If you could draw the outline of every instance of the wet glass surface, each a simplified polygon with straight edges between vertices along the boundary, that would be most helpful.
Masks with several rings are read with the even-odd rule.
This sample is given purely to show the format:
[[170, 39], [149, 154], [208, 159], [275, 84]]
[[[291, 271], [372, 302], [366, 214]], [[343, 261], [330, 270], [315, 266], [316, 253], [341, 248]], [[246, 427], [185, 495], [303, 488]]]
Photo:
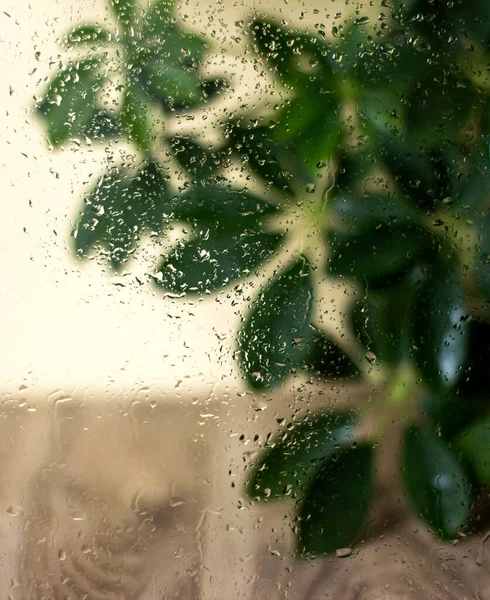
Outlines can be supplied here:
[[289, 599], [490, 598], [487, 540], [490, 443], [488, 405], [490, 341], [489, 200], [490, 12], [485, 2], [415, 0], [362, 3], [240, 2], [228, 3], [116, 0], [51, 1], [3, 7], [0, 12], [3, 199], [1, 238], [3, 342], [0, 346], [1, 441], [0, 520], [3, 597], [13, 600], [128, 600], [266, 598]]

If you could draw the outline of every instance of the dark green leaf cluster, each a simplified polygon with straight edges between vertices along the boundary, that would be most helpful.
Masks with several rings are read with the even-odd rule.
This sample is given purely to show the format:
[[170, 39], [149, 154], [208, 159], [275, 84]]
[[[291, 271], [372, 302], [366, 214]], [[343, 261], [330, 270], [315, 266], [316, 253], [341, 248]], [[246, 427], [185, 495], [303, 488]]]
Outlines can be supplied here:
[[286, 497], [295, 499], [299, 508], [297, 520], [299, 551], [304, 556], [314, 556], [350, 546], [357, 536], [366, 519], [371, 497], [373, 448], [368, 444], [357, 444], [353, 435], [357, 419], [354, 412], [328, 412], [315, 414], [288, 425], [285, 430], [268, 448], [256, 465], [247, 488], [248, 494], [253, 498], [274, 500]]
[[[407, 495], [415, 511], [443, 538], [453, 538], [469, 522], [474, 494], [490, 482], [488, 395], [490, 374], [485, 364], [490, 353], [490, 152], [490, 10], [484, 2], [410, 0], [393, 2], [392, 10], [379, 16], [381, 27], [372, 29], [367, 18], [358, 17], [332, 29], [332, 42], [322, 32], [297, 31], [267, 16], [248, 23], [250, 46], [281, 94], [275, 111], [232, 112], [217, 147], [207, 147], [192, 137], [159, 135], [155, 110], [168, 120], [178, 111], [202, 107], [223, 90], [223, 80], [205, 77], [203, 62], [209, 43], [179, 25], [170, 0], [157, 0], [142, 11], [134, 0], [111, 0], [117, 33], [94, 24], [77, 27], [65, 37], [66, 45], [99, 52], [69, 63], [52, 81], [39, 108], [45, 120], [49, 139], [55, 147], [75, 138], [126, 139], [143, 155], [137, 167], [121, 164], [102, 176], [87, 197], [74, 235], [77, 254], [86, 256], [99, 247], [117, 270], [133, 255], [143, 234], [159, 238], [172, 223], [184, 224], [188, 235], [163, 256], [152, 277], [162, 290], [180, 295], [210, 293], [264, 271], [275, 258], [278, 266], [252, 299], [238, 332], [236, 353], [241, 371], [250, 388], [270, 391], [296, 374], [336, 381], [380, 373], [379, 399], [383, 415], [370, 442], [358, 441], [353, 429], [366, 413], [320, 413], [290, 426], [256, 463], [247, 488], [251, 498], [294, 497], [298, 503], [299, 550], [304, 555], [316, 555], [352, 544], [362, 532], [371, 498], [371, 475], [375, 442], [383, 438], [383, 418], [390, 422], [404, 412], [402, 471]], [[319, 273], [343, 284], [354, 284], [357, 294], [348, 311], [346, 325], [352, 344], [339, 345], [315, 320], [322, 301], [316, 282]], [[162, 139], [169, 156], [187, 182], [179, 191], [156, 148]], [[102, 102], [104, 88], [116, 76], [123, 81], [111, 112]], [[238, 163], [247, 180], [254, 179], [255, 191], [229, 183], [233, 164]], [[278, 260], [282, 249], [288, 249], [288, 261]]]

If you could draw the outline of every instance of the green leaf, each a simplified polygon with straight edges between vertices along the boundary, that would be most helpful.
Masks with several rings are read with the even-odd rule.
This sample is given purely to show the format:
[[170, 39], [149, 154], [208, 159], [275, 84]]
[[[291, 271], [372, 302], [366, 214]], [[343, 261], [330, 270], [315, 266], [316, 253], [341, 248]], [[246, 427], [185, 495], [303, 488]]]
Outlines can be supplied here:
[[364, 148], [351, 153], [340, 147], [336, 161], [338, 166], [335, 176], [335, 183], [334, 187], [329, 195], [329, 201], [335, 202], [337, 197], [359, 196], [363, 197], [366, 195], [365, 190], [365, 179], [374, 172], [377, 168], [375, 164], [375, 156]]
[[162, 101], [167, 108], [172, 109], [176, 107], [181, 108], [188, 108], [199, 103], [202, 97], [202, 93], [198, 86], [198, 81], [194, 73], [188, 71], [180, 65], [173, 64], [165, 59], [157, 59], [147, 62], [142, 66], [143, 72], [141, 80], [147, 90], [153, 97]]
[[166, 205], [168, 194], [164, 177], [159, 166], [152, 162], [147, 162], [134, 177], [125, 170], [116, 170], [101, 177], [85, 201], [84, 209], [75, 229], [75, 250], [79, 257], [85, 257], [98, 245], [106, 249], [114, 269], [118, 269], [128, 260], [134, 251], [143, 232], [150, 232], [161, 229], [164, 209]]
[[151, 141], [150, 122], [148, 102], [144, 92], [140, 87], [135, 84], [130, 84], [125, 88], [121, 110], [121, 121], [128, 136], [143, 153], [150, 154], [151, 148]]
[[441, 435], [449, 439], [473, 421], [485, 415], [488, 410], [488, 391], [490, 387], [490, 371], [487, 364], [490, 353], [490, 324], [473, 319], [468, 319], [465, 332], [467, 349], [466, 356], [456, 385], [451, 390], [433, 390], [423, 398], [421, 410], [429, 417], [435, 428]]
[[289, 195], [293, 194], [290, 178], [281, 164], [279, 159], [280, 153], [280, 149], [278, 145], [274, 140], [271, 130], [266, 127], [258, 127], [248, 130], [232, 124], [230, 133], [232, 141], [233, 147], [239, 154], [243, 162], [247, 162], [251, 169], [266, 183]]
[[[469, 216], [468, 211], [472, 211], [477, 208], [483, 207], [490, 194], [490, 178], [486, 167], [480, 163], [480, 159], [474, 160], [470, 153], [454, 148], [448, 148], [443, 151], [442, 162], [447, 191], [445, 195], [450, 199], [450, 209], [454, 212], [458, 211]], [[489, 220], [482, 219], [481, 223], [483, 227], [481, 231], [485, 232], [485, 227]], [[488, 152], [487, 147], [484, 154]]]
[[[292, 140], [294, 142], [298, 136], [311, 128], [313, 124], [323, 119], [323, 111], [319, 113], [314, 109], [319, 105], [316, 96], [319, 90], [315, 90], [313, 94], [309, 94], [304, 92], [298, 94], [291, 99], [287, 101], [277, 120], [277, 124], [274, 131], [274, 138], [280, 143], [284, 143]], [[322, 108], [327, 110], [330, 108], [329, 104], [326, 100]], [[307, 88], [308, 92], [311, 89]]]
[[421, 4], [421, 0], [394, 0], [393, 4], [395, 9], [400, 10], [407, 14], [412, 14], [417, 8]]
[[352, 76], [358, 83], [362, 83], [362, 90], [361, 99], [365, 93], [386, 92], [395, 93], [398, 97], [407, 91], [409, 86], [420, 79], [421, 73], [427, 70], [427, 65], [430, 61], [430, 52], [422, 46], [415, 46], [410, 38], [399, 35], [395, 39], [385, 39], [381, 44], [371, 40], [359, 41], [359, 49], [353, 63]]
[[258, 389], [276, 387], [290, 374], [291, 370], [301, 366], [310, 348], [309, 342], [311, 335], [310, 323], [313, 297], [313, 287], [309, 265], [304, 257], [299, 257], [294, 263], [275, 277], [270, 283], [260, 291], [238, 335], [239, 360], [241, 369], [250, 385]]
[[490, 370], [487, 364], [488, 358], [490, 355], [490, 324], [475, 319], [471, 319], [466, 323], [467, 350], [461, 374], [457, 384], [456, 391], [460, 397], [479, 399], [485, 404], [488, 398], [488, 391], [490, 388]]
[[175, 3], [171, 0], [156, 0], [144, 13], [142, 18], [140, 39], [135, 40], [135, 51], [143, 64], [148, 61], [159, 60], [173, 66], [188, 67], [196, 68], [202, 60], [203, 55], [208, 46], [207, 42], [201, 36], [183, 29], [177, 22], [173, 15]]
[[404, 193], [422, 207], [430, 206], [433, 198], [438, 197], [438, 184], [433, 166], [428, 155], [418, 151], [408, 145], [399, 138], [390, 134], [379, 134], [377, 138], [379, 151], [383, 161]]
[[151, 3], [145, 11], [144, 11], [142, 19], [143, 23], [142, 27], [144, 32], [144, 37], [160, 34], [165, 35], [174, 23], [173, 15], [175, 0], [157, 0]]
[[240, 230], [223, 231], [209, 230], [202, 231], [200, 236], [179, 244], [164, 260], [159, 267], [156, 282], [158, 286], [175, 293], [200, 294], [222, 288], [250, 275], [251, 271], [265, 262], [278, 250], [282, 236], [277, 234], [264, 232], [258, 225], [248, 227], [246, 221]]
[[43, 100], [38, 109], [46, 122], [48, 139], [53, 146], [59, 146], [71, 139], [82, 135], [95, 110], [97, 93], [101, 86], [101, 78], [97, 71], [100, 62], [98, 58], [92, 58], [71, 63], [53, 79]]
[[162, 101], [165, 108], [173, 112], [177, 112], [187, 110], [193, 110], [205, 104], [214, 100], [222, 93], [229, 88], [229, 83], [227, 80], [220, 78], [202, 80], [192, 73], [193, 91], [187, 95], [177, 95], [156, 98]]
[[490, 418], [486, 417], [468, 426], [458, 434], [454, 441], [455, 445], [462, 451], [464, 456], [471, 464], [480, 482], [486, 485], [490, 484]]
[[350, 233], [361, 233], [365, 230], [388, 224], [397, 225], [413, 225], [420, 218], [420, 213], [402, 198], [396, 196], [378, 195], [361, 195], [340, 194], [328, 201], [327, 207], [329, 220], [333, 221], [337, 228]]
[[74, 239], [74, 247], [76, 254], [80, 257], [86, 257], [89, 253], [104, 237], [106, 230], [108, 215], [113, 207], [119, 203], [122, 191], [121, 174], [118, 170], [115, 172], [103, 175], [98, 181], [84, 202], [84, 208], [75, 228]]
[[403, 95], [398, 93], [391, 86], [388, 88], [379, 86], [374, 88], [363, 91], [357, 110], [358, 114], [374, 131], [378, 131], [382, 133], [393, 134], [399, 133], [403, 125], [402, 119], [404, 106], [403, 101]]
[[464, 294], [456, 272], [457, 264], [453, 261], [439, 261], [433, 263], [426, 284], [417, 295], [414, 310], [414, 354], [417, 367], [427, 383], [436, 391], [452, 388], [461, 376], [465, 363], [468, 347], [467, 322], [468, 314], [465, 307]]
[[95, 110], [90, 121], [86, 125], [83, 131], [84, 136], [90, 139], [103, 140], [116, 137], [121, 137], [123, 134], [123, 130], [121, 126], [120, 120], [115, 114], [106, 112], [102, 110]]
[[476, 263], [475, 273], [479, 289], [483, 297], [487, 302], [490, 301], [490, 214], [487, 212], [481, 219], [478, 230], [479, 240], [479, 254]]
[[[257, 19], [251, 23], [250, 28], [252, 42], [258, 51], [266, 60], [272, 70], [278, 74], [284, 84], [296, 86], [298, 82], [304, 83], [308, 80], [309, 73], [301, 69], [300, 62], [302, 57], [301, 46], [302, 39], [299, 34], [271, 20], [263, 19]], [[307, 49], [311, 51], [312, 45]]]
[[290, 423], [284, 432], [278, 435], [274, 441], [267, 444], [267, 448], [253, 467], [252, 475], [247, 485], [247, 494], [252, 498], [269, 499], [281, 499], [287, 497], [295, 497], [305, 491], [323, 464], [342, 449], [352, 445], [354, 438], [354, 430], [357, 420], [354, 412], [334, 412], [316, 413], [297, 422]]
[[470, 114], [475, 101], [475, 92], [469, 80], [457, 77], [443, 68], [438, 67], [420, 80], [406, 99], [407, 107], [407, 130], [410, 140], [418, 146], [436, 146], [448, 141], [455, 143], [462, 135], [471, 133]]
[[92, 46], [110, 43], [112, 40], [112, 36], [110, 32], [97, 24], [92, 25], [84, 25], [76, 27], [63, 38], [63, 44], [70, 48], [82, 45], [87, 45]]
[[216, 172], [220, 165], [220, 156], [189, 137], [179, 135], [168, 138], [171, 148], [172, 154], [181, 166], [197, 182], [203, 182], [208, 179]]
[[447, 444], [430, 430], [414, 425], [406, 431], [403, 444], [403, 473], [407, 492], [414, 510], [443, 538], [452, 539], [465, 524], [469, 515], [471, 504], [471, 487], [470, 482], [455, 454]]
[[180, 196], [174, 204], [173, 211], [175, 219], [191, 223], [196, 226], [229, 229], [241, 227], [240, 221], [256, 222], [260, 217], [271, 216], [277, 212], [277, 208], [262, 198], [247, 191], [215, 185], [205, 185], [194, 187]]
[[374, 354], [377, 361], [394, 367], [409, 359], [412, 349], [412, 337], [413, 307], [414, 299], [418, 294], [426, 275], [421, 268], [417, 266], [398, 283], [386, 289], [372, 290], [366, 290], [363, 299], [354, 305], [350, 318], [350, 324], [356, 336], [366, 349]]
[[[319, 174], [318, 165], [328, 161], [337, 153], [342, 137], [342, 133], [339, 114], [339, 105], [336, 96], [316, 86], [310, 86], [303, 95], [295, 97], [283, 111], [278, 120], [278, 126], [275, 131], [275, 137], [280, 142], [286, 144], [295, 161], [303, 164], [302, 169], [308, 179], [315, 178]], [[296, 172], [300, 173], [300, 169], [296, 168]]]
[[216, 78], [210, 78], [199, 81], [198, 86], [201, 93], [200, 99], [200, 103], [208, 102], [213, 100], [224, 92], [229, 90], [230, 86], [230, 82], [226, 79], [220, 77]]
[[[363, 63], [362, 58], [366, 52], [371, 52], [376, 47], [369, 28], [362, 25], [352, 19], [344, 32], [340, 31], [336, 28], [333, 31], [335, 36], [340, 38], [338, 43], [334, 48], [334, 52], [337, 59], [334, 63], [334, 67], [335, 71], [345, 77], [345, 73], [357, 75], [360, 70], [362, 74], [362, 66], [356, 70], [356, 66]], [[357, 78], [362, 81], [362, 76]]]
[[316, 476], [307, 493], [300, 510], [299, 552], [301, 556], [310, 558], [334, 552], [338, 549], [352, 546], [366, 520], [371, 500], [373, 448], [365, 443], [356, 447], [344, 450], [326, 462]]
[[442, 392], [431, 391], [422, 397], [420, 410], [422, 414], [427, 415], [432, 423], [437, 434], [449, 440], [459, 431], [473, 421], [487, 412], [487, 398], [475, 397], [461, 395], [453, 391], [449, 392], [441, 391]]
[[406, 272], [408, 268], [428, 252], [434, 243], [434, 239], [428, 230], [417, 224], [395, 224], [382, 224], [357, 234], [347, 233], [333, 230], [327, 233], [327, 240], [330, 245], [330, 253], [327, 264], [327, 272], [334, 276], [351, 278], [367, 282], [374, 286], [378, 284], [385, 285], [387, 278], [393, 279]]
[[462, 2], [456, 3], [452, 6], [452, 10], [447, 12], [452, 15], [452, 19], [455, 24], [456, 31], [465, 33], [469, 31], [471, 39], [483, 45], [484, 48], [488, 49], [488, 44], [490, 40], [490, 5], [484, 0], [478, 0], [474, 2]]
[[313, 329], [313, 336], [310, 343], [310, 349], [302, 367], [302, 369], [313, 375], [328, 379], [335, 379], [354, 378], [361, 374], [359, 369], [349, 356], [348, 356], [326, 332], [317, 329]]
[[129, 260], [136, 249], [142, 234], [147, 233], [160, 232], [162, 228], [163, 213], [167, 198], [167, 189], [163, 173], [157, 164], [150, 161], [132, 178], [122, 188], [118, 203], [112, 206], [109, 214], [105, 238], [112, 267], [117, 271]]
[[134, 24], [136, 15], [136, 0], [109, 0], [109, 5], [118, 21], [122, 26], [123, 30], [128, 30]]
[[170, 193], [168, 185], [168, 178], [159, 164], [154, 160], [147, 160], [138, 172], [131, 183], [130, 193], [131, 192], [133, 206], [138, 207], [134, 211], [138, 220], [138, 226], [142, 231], [146, 231], [152, 233], [162, 231], [164, 213], [167, 214], [170, 208]]

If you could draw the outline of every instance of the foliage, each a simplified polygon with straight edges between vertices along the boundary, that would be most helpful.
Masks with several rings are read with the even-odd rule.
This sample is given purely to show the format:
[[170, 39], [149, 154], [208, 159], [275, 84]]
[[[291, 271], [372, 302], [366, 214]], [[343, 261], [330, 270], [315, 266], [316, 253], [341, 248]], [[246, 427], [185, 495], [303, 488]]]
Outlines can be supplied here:
[[[293, 497], [298, 505], [298, 551], [311, 557], [350, 545], [362, 534], [370, 504], [377, 445], [393, 421], [403, 416], [401, 468], [408, 499], [415, 512], [442, 538], [455, 538], [469, 522], [473, 496], [490, 483], [490, 424], [488, 412], [490, 329], [487, 306], [490, 299], [489, 145], [490, 127], [490, 12], [483, 0], [468, 5], [461, 0], [445, 4], [426, 0], [394, 1], [391, 12], [381, 13], [374, 28], [366, 16], [351, 18], [345, 27], [333, 26], [327, 39], [324, 31], [297, 31], [267, 16], [248, 23], [249, 45], [284, 98], [272, 114], [234, 111], [222, 125], [222, 142], [211, 148], [190, 137], [167, 135], [163, 122], [209, 103], [227, 87], [223, 79], [207, 78], [203, 65], [210, 43], [179, 24], [171, 0], [158, 0], [143, 9], [133, 0], [111, 0], [116, 32], [88, 23], [69, 31], [63, 43], [87, 54], [72, 61], [53, 78], [39, 106], [51, 145], [58, 147], [74, 139], [127, 139], [136, 149], [141, 163], [116, 165], [98, 179], [86, 198], [74, 235], [76, 253], [84, 258], [101, 249], [115, 270], [124, 268], [145, 233], [160, 239], [172, 223], [185, 223], [189, 236], [164, 255], [152, 278], [161, 290], [181, 295], [207, 294], [263, 272], [286, 249], [288, 257], [254, 297], [237, 336], [238, 365], [250, 388], [269, 391], [297, 372], [335, 382], [363, 378], [377, 389], [375, 406], [376, 426], [368, 438], [360, 436], [361, 424], [372, 410], [371, 403], [349, 413], [328, 409], [285, 425], [251, 468], [247, 495], [258, 502]], [[340, 344], [316, 323], [319, 272], [357, 290], [345, 321], [353, 344]], [[254, 182], [254, 191], [231, 182], [231, 173], [237, 161]], [[162, 152], [185, 174], [188, 183], [178, 191]], [[107, 111], [103, 97], [113, 83], [114, 109]]]

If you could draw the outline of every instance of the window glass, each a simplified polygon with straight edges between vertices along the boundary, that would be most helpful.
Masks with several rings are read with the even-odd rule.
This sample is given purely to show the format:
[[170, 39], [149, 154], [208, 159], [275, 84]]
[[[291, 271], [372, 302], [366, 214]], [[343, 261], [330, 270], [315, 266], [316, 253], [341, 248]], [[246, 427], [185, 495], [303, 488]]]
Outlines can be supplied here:
[[295, 600], [395, 598], [484, 598], [490, 594], [489, 564], [485, 554], [490, 474], [490, 417], [488, 413], [490, 338], [490, 147], [489, 108], [490, 10], [485, 1], [384, 0], [366, 3], [283, 0], [214, 3], [165, 0], [47, 0], [42, 3], [22, 2], [1, 8], [3, 218], [0, 224], [3, 322], [0, 355], [2, 470], [0, 493], [4, 595], [11, 600], [290, 598]]

